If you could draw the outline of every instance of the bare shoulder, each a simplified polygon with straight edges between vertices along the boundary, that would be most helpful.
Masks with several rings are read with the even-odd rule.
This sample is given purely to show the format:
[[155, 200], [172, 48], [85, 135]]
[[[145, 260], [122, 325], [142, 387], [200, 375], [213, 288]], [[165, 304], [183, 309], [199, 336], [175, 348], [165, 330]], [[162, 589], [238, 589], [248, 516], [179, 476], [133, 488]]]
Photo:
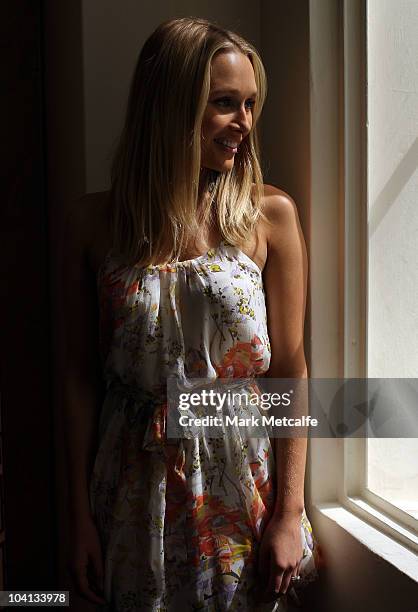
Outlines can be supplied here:
[[248, 256], [254, 260], [262, 271], [263, 271], [267, 262], [269, 252], [286, 233], [285, 228], [289, 221], [289, 215], [295, 215], [296, 210], [296, 206], [292, 198], [284, 191], [270, 184], [263, 184], [263, 192], [260, 208], [264, 216], [260, 216], [255, 232], [250, 241], [241, 248]]
[[65, 217], [63, 263], [61, 281], [63, 285], [63, 312], [66, 368], [69, 384], [85, 381], [101, 396], [102, 389], [101, 365], [99, 357], [98, 319], [99, 313], [98, 307], [97, 288], [90, 258], [95, 251], [97, 240], [94, 234], [101, 235], [102, 200], [101, 194], [87, 194], [71, 202]]
[[266, 238], [267, 253], [274, 251], [282, 251], [292, 245], [295, 246], [299, 245], [305, 250], [305, 243], [299, 217], [297, 206], [293, 198], [286, 192], [272, 185], [264, 185], [264, 194], [262, 210], [266, 219], [263, 224]]
[[262, 211], [267, 219], [266, 228], [266, 234], [268, 238], [268, 242], [274, 242], [274, 238], [277, 238], [277, 232], [284, 229], [290, 224], [299, 222], [299, 217], [296, 203], [290, 195], [284, 191], [272, 185], [264, 184], [264, 194], [262, 206]]
[[297, 206], [293, 198], [286, 192], [271, 185], [265, 185], [265, 194], [263, 202], [263, 212], [267, 221], [264, 220], [267, 252], [265, 271], [266, 275], [275, 275], [278, 268], [282, 266], [288, 270], [295, 265], [306, 273], [307, 267], [307, 249], [299, 217]]

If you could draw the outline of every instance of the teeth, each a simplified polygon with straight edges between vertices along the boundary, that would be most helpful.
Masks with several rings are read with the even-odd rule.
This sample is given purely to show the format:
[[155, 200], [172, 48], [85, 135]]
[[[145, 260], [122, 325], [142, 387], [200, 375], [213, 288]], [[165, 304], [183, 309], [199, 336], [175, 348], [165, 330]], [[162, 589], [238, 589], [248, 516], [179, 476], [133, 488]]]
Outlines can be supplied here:
[[216, 141], [220, 143], [231, 148], [237, 148], [239, 143], [231, 141], [227, 140], [218, 140]]

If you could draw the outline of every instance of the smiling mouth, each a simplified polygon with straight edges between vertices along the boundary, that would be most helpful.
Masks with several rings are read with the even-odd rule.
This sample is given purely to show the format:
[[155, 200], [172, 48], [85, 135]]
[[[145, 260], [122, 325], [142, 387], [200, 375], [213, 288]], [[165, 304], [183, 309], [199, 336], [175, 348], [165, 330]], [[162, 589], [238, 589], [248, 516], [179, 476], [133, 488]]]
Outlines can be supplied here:
[[225, 150], [231, 153], [237, 153], [239, 143], [235, 143], [231, 141], [222, 140], [220, 139], [214, 139], [215, 143], [217, 144]]

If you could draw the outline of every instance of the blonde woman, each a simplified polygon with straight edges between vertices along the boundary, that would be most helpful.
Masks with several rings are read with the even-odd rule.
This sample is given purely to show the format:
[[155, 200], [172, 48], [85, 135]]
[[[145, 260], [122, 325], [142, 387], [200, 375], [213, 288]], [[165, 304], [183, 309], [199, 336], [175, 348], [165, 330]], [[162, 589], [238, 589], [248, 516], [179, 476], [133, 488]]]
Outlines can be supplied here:
[[173, 444], [166, 436], [166, 384], [169, 376], [191, 385], [193, 378], [307, 377], [303, 340], [307, 270], [305, 246], [294, 201], [284, 192], [261, 182], [256, 127], [266, 94], [265, 72], [257, 50], [238, 35], [198, 18], [184, 18], [162, 23], [146, 42], [140, 54], [132, 82], [124, 127], [113, 161], [110, 192], [85, 195], [69, 217], [66, 256], [68, 343], [66, 405], [72, 529], [70, 566], [79, 592], [92, 602], [113, 611], [208, 610], [287, 610], [298, 586], [314, 579], [316, 546], [304, 508], [305, 439], [248, 438], [226, 434], [223, 438], [189, 439]]

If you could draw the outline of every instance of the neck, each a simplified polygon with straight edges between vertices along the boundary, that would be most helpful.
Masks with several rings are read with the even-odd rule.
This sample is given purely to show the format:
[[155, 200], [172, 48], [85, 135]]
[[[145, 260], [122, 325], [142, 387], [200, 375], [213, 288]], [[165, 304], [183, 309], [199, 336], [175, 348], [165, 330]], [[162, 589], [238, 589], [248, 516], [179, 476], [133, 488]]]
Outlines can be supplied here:
[[199, 207], [208, 200], [211, 194], [211, 185], [216, 179], [219, 173], [216, 171], [204, 167], [201, 169], [200, 176], [198, 194], [198, 205]]
[[205, 205], [211, 201], [213, 187], [219, 172], [204, 167], [201, 168], [198, 193], [198, 197], [197, 212], [198, 220], [201, 226], [202, 235], [212, 230], [210, 228], [217, 224], [214, 213], [214, 206], [215, 202], [212, 203], [209, 209]]

